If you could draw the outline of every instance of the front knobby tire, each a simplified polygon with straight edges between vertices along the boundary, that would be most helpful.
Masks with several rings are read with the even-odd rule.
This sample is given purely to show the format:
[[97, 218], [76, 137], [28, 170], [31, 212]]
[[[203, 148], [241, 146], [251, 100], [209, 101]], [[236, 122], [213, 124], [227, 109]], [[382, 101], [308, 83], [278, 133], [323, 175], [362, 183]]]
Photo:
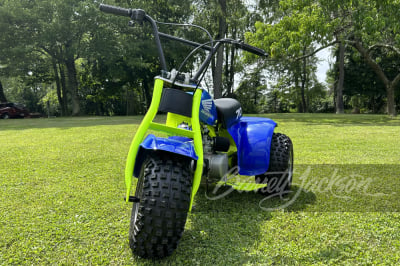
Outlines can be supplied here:
[[273, 133], [271, 147], [269, 168], [267, 172], [261, 175], [256, 175], [256, 183], [263, 184], [267, 184], [267, 187], [258, 190], [259, 194], [271, 196], [271, 195], [282, 196], [290, 192], [291, 187], [292, 183], [293, 169], [293, 146], [292, 142], [289, 137], [283, 134], [279, 133]]
[[133, 204], [129, 234], [130, 246], [134, 254], [144, 258], [162, 258], [170, 255], [176, 249], [184, 229], [190, 204], [190, 200], [192, 183], [192, 177], [189, 166], [190, 162], [185, 158], [168, 155], [153, 154], [148, 156], [143, 165], [138, 181], [135, 195], [141, 201]]

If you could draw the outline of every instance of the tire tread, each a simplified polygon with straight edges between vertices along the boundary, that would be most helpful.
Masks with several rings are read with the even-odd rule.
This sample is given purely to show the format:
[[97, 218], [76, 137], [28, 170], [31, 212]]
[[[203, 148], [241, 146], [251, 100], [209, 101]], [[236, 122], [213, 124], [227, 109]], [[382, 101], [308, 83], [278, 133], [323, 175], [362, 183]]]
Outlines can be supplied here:
[[140, 202], [135, 204], [140, 204], [138, 210], [137, 218], [134, 222], [134, 207], [132, 211], [130, 234], [130, 246], [134, 254], [146, 258], [162, 258], [171, 255], [176, 248], [184, 230], [190, 203], [190, 198], [192, 179], [189, 173], [188, 163], [179, 158], [173, 158], [157, 154], [152, 154], [145, 162], [142, 171], [144, 183], [142, 197]]

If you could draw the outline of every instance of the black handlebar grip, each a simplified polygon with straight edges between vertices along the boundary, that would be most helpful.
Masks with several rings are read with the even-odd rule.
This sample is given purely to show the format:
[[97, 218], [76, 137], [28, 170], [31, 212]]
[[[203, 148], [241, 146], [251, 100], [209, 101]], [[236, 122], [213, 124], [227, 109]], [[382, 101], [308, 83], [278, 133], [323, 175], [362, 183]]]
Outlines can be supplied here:
[[259, 56], [263, 56], [267, 57], [268, 55], [264, 50], [250, 45], [242, 42], [237, 42], [236, 45], [237, 47], [246, 51], [250, 52]]
[[131, 17], [132, 13], [132, 10], [130, 9], [123, 8], [115, 6], [103, 4], [100, 4], [100, 11], [107, 13], [113, 14], [121, 16], [124, 16]]

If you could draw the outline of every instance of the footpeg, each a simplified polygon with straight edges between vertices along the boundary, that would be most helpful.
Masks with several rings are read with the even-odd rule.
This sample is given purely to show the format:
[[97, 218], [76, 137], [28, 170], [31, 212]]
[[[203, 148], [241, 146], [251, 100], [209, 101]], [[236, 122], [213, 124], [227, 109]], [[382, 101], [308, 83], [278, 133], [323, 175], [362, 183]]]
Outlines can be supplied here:
[[[134, 196], [129, 196], [129, 197], [128, 201], [131, 202], [136, 203], [140, 202], [140, 198], [138, 198]], [[126, 197], [124, 197], [125, 202], [126, 201]]]

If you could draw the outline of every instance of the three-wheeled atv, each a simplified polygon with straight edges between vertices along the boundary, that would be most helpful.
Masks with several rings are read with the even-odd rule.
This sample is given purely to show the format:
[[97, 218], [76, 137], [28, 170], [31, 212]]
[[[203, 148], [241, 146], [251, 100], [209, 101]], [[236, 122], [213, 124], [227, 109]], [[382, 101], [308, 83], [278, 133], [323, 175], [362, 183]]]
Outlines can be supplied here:
[[[100, 5], [100, 10], [109, 13], [128, 17], [135, 23], [149, 22], [152, 26], [155, 42], [158, 50], [162, 74], [156, 77], [151, 104], [135, 135], [129, 150], [125, 171], [126, 201], [133, 203], [129, 235], [130, 245], [134, 254], [149, 258], [160, 258], [170, 255], [176, 248], [184, 230], [188, 212], [192, 209], [194, 199], [202, 178], [208, 183], [226, 182], [234, 167], [237, 175], [250, 177], [255, 179], [254, 189], [264, 194], [280, 194], [287, 193], [291, 186], [293, 167], [293, 149], [291, 140], [287, 136], [273, 131], [277, 125], [273, 120], [267, 118], [249, 117], [242, 116], [242, 108], [237, 100], [229, 98], [213, 99], [208, 92], [200, 87], [200, 83], [208, 66], [219, 47], [225, 44], [229, 44], [259, 56], [266, 56], [265, 51], [233, 39], [211, 40], [202, 44], [159, 32], [156, 21], [140, 9], [128, 9], [106, 5]], [[209, 52], [197, 71], [193, 76], [174, 69], [168, 71], [159, 37], [184, 43], [195, 48], [188, 56], [201, 49]], [[159, 111], [167, 114], [165, 123], [158, 123], [153, 121]], [[168, 136], [164, 137], [147, 134], [148, 129], [161, 132]], [[131, 195], [133, 177], [137, 178], [135, 195]]]

